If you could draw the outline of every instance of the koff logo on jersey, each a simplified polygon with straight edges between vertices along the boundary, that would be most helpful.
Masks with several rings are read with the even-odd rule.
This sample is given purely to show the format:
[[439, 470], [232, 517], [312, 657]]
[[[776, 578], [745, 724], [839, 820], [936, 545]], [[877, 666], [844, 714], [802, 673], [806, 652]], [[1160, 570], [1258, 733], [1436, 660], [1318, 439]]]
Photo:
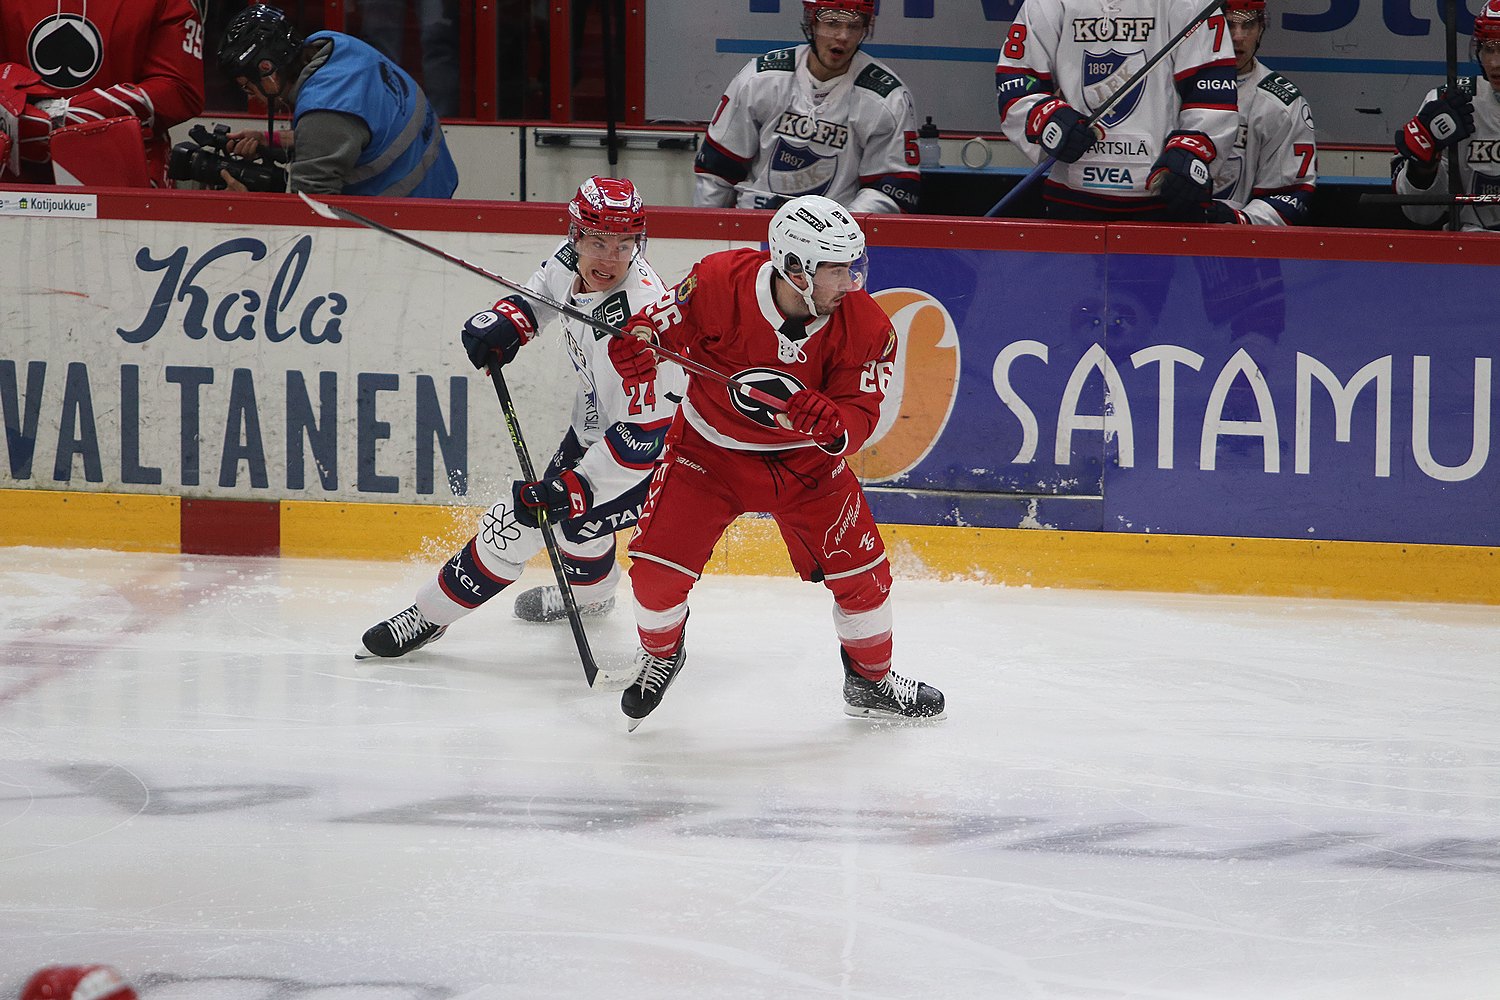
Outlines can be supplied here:
[[1476, 139], [1469, 142], [1467, 159], [1470, 164], [1493, 164], [1500, 163], [1500, 140], [1480, 140]]
[[834, 148], [841, 149], [847, 145], [849, 132], [847, 125], [824, 121], [789, 110], [783, 113], [774, 130], [779, 135], [804, 141], [814, 142]]
[[1146, 42], [1154, 29], [1154, 17], [1126, 18], [1093, 17], [1073, 19], [1073, 41], [1078, 42]]

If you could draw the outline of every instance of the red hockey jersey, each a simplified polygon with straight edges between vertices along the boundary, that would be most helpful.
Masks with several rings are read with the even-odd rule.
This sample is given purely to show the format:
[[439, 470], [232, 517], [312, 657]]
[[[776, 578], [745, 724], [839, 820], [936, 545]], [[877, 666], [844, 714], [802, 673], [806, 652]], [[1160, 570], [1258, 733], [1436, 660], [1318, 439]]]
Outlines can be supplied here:
[[123, 116], [137, 117], [150, 132], [146, 150], [154, 167], [164, 167], [168, 150], [167, 129], [202, 113], [204, 89], [203, 22], [193, 0], [5, 0], [0, 5], [0, 63], [13, 62], [31, 67], [42, 79], [42, 85], [28, 89], [33, 98], [63, 97], [69, 99], [68, 123]]
[[[849, 435], [844, 453], [857, 451], [875, 428], [896, 353], [896, 338], [891, 322], [879, 305], [863, 290], [848, 292], [832, 315], [788, 327], [772, 296], [772, 265], [767, 251], [740, 249], [712, 254], [700, 261], [669, 297], [645, 311], [657, 328], [663, 346], [783, 400], [802, 388], [818, 389], [838, 405]], [[807, 437], [780, 426], [770, 408], [717, 381], [693, 375], [681, 408], [683, 417], [709, 441], [734, 450], [767, 451], [814, 446]]]

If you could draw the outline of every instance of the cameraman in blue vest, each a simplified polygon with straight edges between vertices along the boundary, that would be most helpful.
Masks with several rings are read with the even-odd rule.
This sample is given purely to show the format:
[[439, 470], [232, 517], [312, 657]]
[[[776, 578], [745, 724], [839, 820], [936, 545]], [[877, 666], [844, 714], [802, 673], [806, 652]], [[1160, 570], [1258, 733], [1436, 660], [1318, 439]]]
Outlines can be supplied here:
[[[401, 197], [451, 198], [458, 185], [457, 169], [447, 147], [438, 117], [420, 88], [406, 72], [363, 41], [339, 32], [317, 31], [303, 39], [280, 9], [257, 3], [232, 19], [217, 51], [221, 67], [249, 97], [266, 101], [267, 129], [231, 133], [227, 151], [242, 157], [270, 156], [287, 160], [290, 192]], [[276, 111], [286, 111], [293, 117], [291, 130], [273, 128]], [[223, 176], [229, 190], [246, 189], [226, 171]]]

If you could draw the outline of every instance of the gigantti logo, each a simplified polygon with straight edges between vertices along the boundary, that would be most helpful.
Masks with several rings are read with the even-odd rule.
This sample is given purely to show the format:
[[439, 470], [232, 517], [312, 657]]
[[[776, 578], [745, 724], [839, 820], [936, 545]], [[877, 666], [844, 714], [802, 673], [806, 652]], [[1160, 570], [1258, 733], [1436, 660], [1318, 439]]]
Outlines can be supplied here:
[[851, 468], [866, 482], [887, 482], [908, 473], [922, 461], [941, 437], [957, 397], [960, 369], [960, 352], [956, 324], [942, 303], [926, 292], [915, 288], [889, 288], [872, 294], [891, 320], [899, 343], [896, 362], [879, 423], [864, 449], [850, 459]]

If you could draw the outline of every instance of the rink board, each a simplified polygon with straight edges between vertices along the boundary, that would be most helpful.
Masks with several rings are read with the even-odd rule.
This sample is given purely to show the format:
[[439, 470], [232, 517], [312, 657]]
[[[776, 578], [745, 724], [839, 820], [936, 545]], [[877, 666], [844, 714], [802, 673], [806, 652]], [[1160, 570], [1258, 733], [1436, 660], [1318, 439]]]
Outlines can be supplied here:
[[[903, 579], [965, 579], [1001, 585], [1326, 598], [1500, 604], [1500, 550], [1484, 547], [1050, 531], [887, 524], [882, 529], [896, 574]], [[471, 537], [482, 508], [287, 501], [275, 504], [136, 495], [0, 490], [0, 544], [48, 547], [83, 547], [205, 554], [351, 558], [383, 560], [413, 559], [436, 565]], [[730, 527], [705, 572], [791, 576], [792, 569], [774, 521], [745, 517]], [[545, 555], [533, 562], [544, 570]]]
[[[1151, 560], [1171, 535], [1197, 539], [1194, 558], [1174, 546], [1185, 589], [1223, 589], [1253, 540], [1288, 540], [1299, 561], [1346, 550], [1406, 582], [1346, 588], [1482, 601], [1494, 585], [1462, 583], [1467, 565], [1494, 566], [1500, 474], [1495, 442], [1494, 337], [1469, 296], [1431, 296], [1424, 289], [1494, 287], [1500, 264], [1495, 241], [1447, 234], [1097, 226], [868, 217], [874, 296], [891, 316], [902, 344], [879, 427], [853, 463], [891, 536], [954, 537], [953, 555], [923, 562], [931, 570], [1015, 581], [1040, 564], [1034, 582], [1162, 580], [1111, 566]], [[328, 224], [288, 198], [181, 193], [83, 195], [58, 211], [8, 218], [0, 230], [0, 255], [10, 261], [0, 302], [0, 404], [7, 424], [0, 490], [13, 490], [0, 542], [75, 544], [350, 555], [436, 551], [519, 472], [488, 383], [469, 368], [453, 330], [505, 289], [373, 232]], [[566, 226], [559, 206], [473, 202], [425, 204], [351, 200], [349, 206], [513, 279], [525, 279]], [[575, 383], [558, 337], [543, 338], [506, 370], [534, 463], [542, 464], [561, 435]], [[763, 240], [767, 213], [652, 212], [650, 258], [670, 282], [706, 253]], [[154, 512], [125, 522], [85, 509], [87, 495], [141, 496]], [[1246, 541], [1208, 557], [1201, 546], [1219, 537]], [[1413, 552], [1435, 566], [1433, 587], [1422, 584]], [[38, 517], [15, 517], [33, 501]]]

